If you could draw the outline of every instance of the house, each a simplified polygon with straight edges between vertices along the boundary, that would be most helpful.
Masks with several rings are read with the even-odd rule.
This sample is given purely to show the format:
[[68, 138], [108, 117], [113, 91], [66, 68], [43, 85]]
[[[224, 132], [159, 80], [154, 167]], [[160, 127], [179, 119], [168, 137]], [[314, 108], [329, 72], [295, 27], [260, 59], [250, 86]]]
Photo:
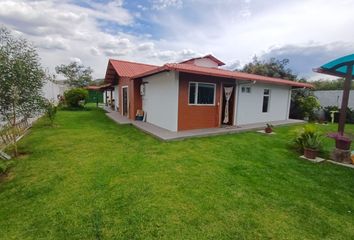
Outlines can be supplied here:
[[174, 132], [185, 130], [231, 126], [285, 120], [289, 119], [289, 112], [291, 96], [291, 90], [295, 88], [311, 88], [312, 85], [298, 82], [227, 70], [219, 68], [225, 64], [210, 54], [204, 57], [194, 58], [178, 63], [167, 64], [159, 66], [109, 59], [105, 79], [106, 83], [114, 87], [114, 97], [117, 111], [130, 119], [135, 119], [138, 110], [143, 110], [145, 114], [144, 120], [149, 123]]

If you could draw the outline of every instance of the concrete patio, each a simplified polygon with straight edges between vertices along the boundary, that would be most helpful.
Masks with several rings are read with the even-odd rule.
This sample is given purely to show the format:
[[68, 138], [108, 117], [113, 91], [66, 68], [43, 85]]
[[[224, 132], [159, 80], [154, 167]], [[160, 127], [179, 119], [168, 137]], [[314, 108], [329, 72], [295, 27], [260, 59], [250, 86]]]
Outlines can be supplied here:
[[[110, 108], [104, 107], [102, 108], [107, 112], [106, 115], [110, 118], [116, 122], [120, 124], [131, 124], [137, 128], [161, 140], [167, 141], [180, 140], [188, 138], [197, 137], [204, 137], [218, 135], [239, 133], [240, 132], [256, 130], [264, 129], [265, 125], [264, 123], [249, 124], [243, 125], [226, 127], [216, 128], [201, 129], [180, 131], [178, 132], [174, 132], [167, 130], [146, 122], [141, 121], [137, 121], [131, 120], [117, 112], [113, 111]], [[289, 120], [278, 121], [268, 122], [275, 126], [287, 125], [300, 124], [305, 122], [302, 120], [289, 119]]]

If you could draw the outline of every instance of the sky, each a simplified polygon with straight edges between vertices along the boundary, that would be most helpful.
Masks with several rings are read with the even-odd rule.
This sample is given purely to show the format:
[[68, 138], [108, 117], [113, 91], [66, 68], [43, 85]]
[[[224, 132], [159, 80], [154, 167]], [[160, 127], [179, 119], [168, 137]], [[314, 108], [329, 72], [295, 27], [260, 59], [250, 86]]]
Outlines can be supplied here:
[[340, 56], [354, 53], [354, 34], [352, 30], [354, 22], [354, 0], [288, 0], [284, 1], [274, 0], [149, 0], [142, 1], [132, 0], [9, 0], [0, 0], [0, 24], [11, 30], [14, 35], [23, 37], [29, 40], [37, 47], [43, 66], [53, 73], [55, 66], [75, 61], [92, 68], [94, 78], [104, 78], [108, 59], [113, 58], [159, 65], [169, 62], [176, 62], [195, 57], [211, 54], [225, 62], [227, 69], [236, 69], [251, 61], [255, 55], [262, 60], [274, 57], [279, 59], [288, 58], [290, 62], [289, 67], [296, 73], [311, 80], [327, 77], [313, 73], [312, 69]]

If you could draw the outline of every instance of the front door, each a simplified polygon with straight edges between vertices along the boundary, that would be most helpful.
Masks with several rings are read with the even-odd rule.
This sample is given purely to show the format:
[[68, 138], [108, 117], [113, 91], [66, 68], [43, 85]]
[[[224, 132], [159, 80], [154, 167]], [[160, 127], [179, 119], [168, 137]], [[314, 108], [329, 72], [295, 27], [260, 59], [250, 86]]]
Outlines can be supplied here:
[[128, 116], [128, 87], [123, 87], [122, 90], [122, 112], [123, 116]]
[[[223, 92], [222, 111], [222, 115], [221, 124], [224, 125], [233, 125], [234, 109], [234, 103], [235, 89], [235, 85], [223, 84]], [[225, 110], [227, 107], [228, 111]], [[231, 91], [231, 96], [230, 94]], [[227, 117], [226, 115], [227, 113]]]

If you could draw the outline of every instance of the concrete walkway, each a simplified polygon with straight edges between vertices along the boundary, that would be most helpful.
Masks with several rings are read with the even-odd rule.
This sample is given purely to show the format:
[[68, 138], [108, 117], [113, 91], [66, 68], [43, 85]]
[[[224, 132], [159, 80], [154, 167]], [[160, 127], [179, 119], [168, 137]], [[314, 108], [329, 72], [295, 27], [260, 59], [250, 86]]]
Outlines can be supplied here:
[[[131, 120], [117, 112], [115, 112], [108, 108], [104, 107], [107, 112], [106, 115], [110, 118], [116, 122], [120, 124], [131, 124], [137, 128], [157, 138], [165, 141], [180, 140], [188, 138], [197, 137], [202, 137], [227, 134], [232, 134], [247, 131], [265, 129], [265, 123], [247, 124], [243, 125], [226, 127], [216, 128], [201, 129], [180, 131], [178, 132], [174, 132], [167, 130], [146, 122], [138, 121]], [[290, 119], [288, 120], [268, 122], [275, 126], [285, 125], [300, 124], [305, 122], [301, 120]]]

